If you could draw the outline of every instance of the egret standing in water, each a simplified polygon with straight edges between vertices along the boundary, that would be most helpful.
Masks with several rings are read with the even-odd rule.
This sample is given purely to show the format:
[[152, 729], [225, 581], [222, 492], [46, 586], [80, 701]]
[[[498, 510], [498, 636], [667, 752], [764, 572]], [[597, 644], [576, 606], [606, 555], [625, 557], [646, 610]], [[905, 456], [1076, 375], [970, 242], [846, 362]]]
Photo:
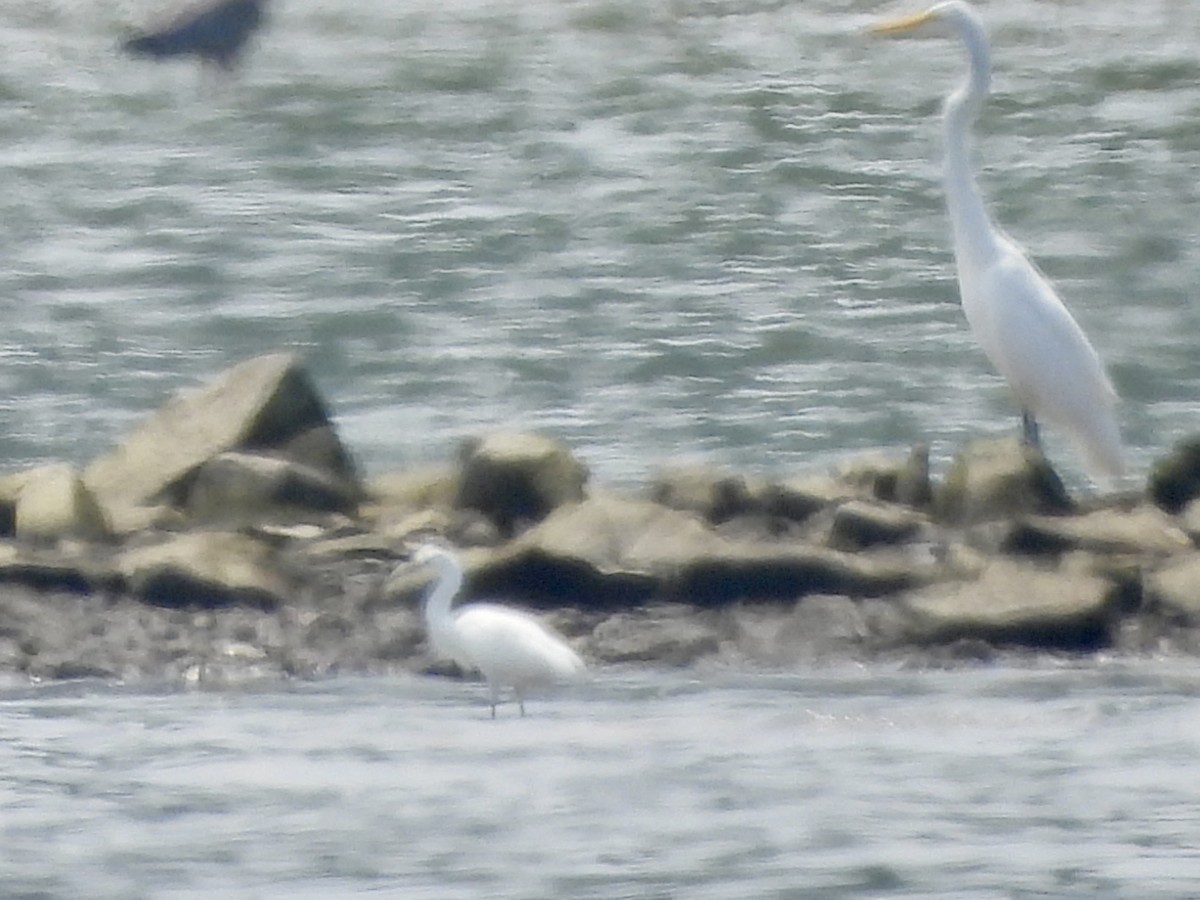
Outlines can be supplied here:
[[433, 565], [439, 577], [425, 600], [424, 613], [431, 645], [438, 655], [451, 659], [465, 670], [481, 672], [488, 686], [492, 718], [495, 718], [501, 687], [511, 687], [515, 692], [521, 715], [525, 716], [524, 699], [528, 689], [577, 680], [586, 673], [586, 665], [563, 639], [526, 613], [490, 603], [475, 603], [451, 610], [451, 604], [463, 584], [463, 570], [455, 555], [442, 548], [427, 543], [416, 550], [413, 562]]
[[983, 24], [968, 3], [957, 0], [935, 4], [923, 13], [879, 24], [870, 30], [877, 34], [940, 33], [958, 37], [966, 47], [969, 68], [964, 82], [946, 98], [944, 112], [944, 180], [962, 303], [969, 324], [992, 364], [1007, 381], [1021, 407], [1026, 442], [1039, 446], [1038, 419], [1063, 430], [1082, 454], [1090, 469], [1115, 479], [1123, 471], [1121, 442], [1114, 411], [1116, 396], [1097, 353], [1044, 276], [1012, 239], [992, 222], [976, 184], [968, 155], [968, 132], [989, 92], [991, 76], [990, 50]]

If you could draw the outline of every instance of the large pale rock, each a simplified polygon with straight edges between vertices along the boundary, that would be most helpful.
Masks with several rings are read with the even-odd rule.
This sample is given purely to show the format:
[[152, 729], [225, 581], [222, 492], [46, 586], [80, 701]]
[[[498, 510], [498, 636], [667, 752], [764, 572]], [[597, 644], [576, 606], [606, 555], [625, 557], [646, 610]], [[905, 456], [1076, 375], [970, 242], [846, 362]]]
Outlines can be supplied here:
[[1026, 514], [1058, 514], [1072, 511], [1074, 506], [1061, 481], [1041, 452], [1016, 438], [973, 440], [955, 459], [934, 494], [935, 512], [940, 521], [962, 525]]
[[699, 517], [652, 503], [609, 496], [596, 496], [577, 504], [559, 509], [494, 556], [475, 573], [475, 581], [483, 591], [511, 592], [589, 607], [637, 606], [653, 598], [677, 600], [701, 606], [720, 606], [739, 599], [794, 598], [814, 593], [875, 597], [919, 584], [928, 576], [909, 563], [865, 557], [812, 546], [735, 541], [721, 535]]
[[109, 528], [104, 513], [73, 467], [66, 464], [53, 464], [28, 471], [17, 495], [14, 512], [16, 537], [23, 539], [41, 540], [74, 537], [100, 541], [109, 536]]
[[326, 471], [280, 458], [240, 452], [228, 452], [219, 454], [200, 465], [192, 481], [185, 503], [188, 513], [196, 518], [210, 521], [249, 522], [282, 517], [293, 518], [309, 513], [340, 513], [351, 516], [357, 508], [360, 495], [357, 485], [331, 475]]
[[1075, 571], [1067, 572], [1041, 569], [1007, 560], [998, 560], [987, 566], [977, 580], [936, 584], [909, 593], [898, 601], [907, 618], [905, 639], [926, 642], [977, 640], [993, 644], [1013, 644], [1033, 647], [1087, 650], [1107, 645], [1120, 614], [1121, 594], [1119, 586], [1104, 578]]
[[103, 506], [181, 505], [197, 470], [203, 463], [221, 453], [238, 450], [274, 452], [298, 462], [321, 467], [353, 484], [358, 484], [353, 463], [333, 434], [325, 406], [295, 355], [284, 352], [255, 358], [229, 369], [206, 387], [178, 394], [126, 438], [116, 450], [94, 461], [84, 473], [84, 480]]
[[52, 552], [42, 545], [2, 542], [0, 546], [0, 583], [21, 585], [41, 591], [54, 590], [76, 593], [88, 593], [100, 587], [113, 587], [119, 583], [119, 577], [112, 567], [80, 551], [85, 545], [75, 543], [61, 544]]
[[838, 507], [834, 514], [828, 541], [830, 546], [840, 550], [857, 551], [880, 545], [896, 544], [916, 538], [930, 524], [926, 516], [903, 505], [863, 501], [850, 501]]
[[129, 549], [118, 558], [117, 567], [131, 592], [144, 602], [157, 606], [204, 608], [238, 606], [272, 609], [286, 602], [292, 590], [278, 564], [277, 551], [265, 542], [241, 533], [199, 531], [179, 535], [157, 544]]
[[458, 491], [459, 474], [456, 468], [441, 464], [413, 469], [385, 473], [368, 480], [366, 487], [369, 511], [402, 508], [406, 513], [436, 507], [450, 508]]
[[560, 441], [540, 434], [521, 432], [498, 432], [467, 442], [461, 456], [461, 471], [455, 507], [476, 510], [493, 520], [504, 534], [510, 535], [523, 526], [540, 520], [557, 507], [583, 499], [588, 471]]
[[1101, 509], [1084, 515], [1047, 517], [1037, 516], [1022, 517], [1008, 524], [1008, 532], [1000, 544], [1006, 551], [1030, 554], [1056, 554], [1074, 551], [1087, 551], [1095, 554], [1161, 556], [1187, 552], [1193, 548], [1193, 542], [1175, 520], [1156, 507], [1142, 505], [1131, 509]]

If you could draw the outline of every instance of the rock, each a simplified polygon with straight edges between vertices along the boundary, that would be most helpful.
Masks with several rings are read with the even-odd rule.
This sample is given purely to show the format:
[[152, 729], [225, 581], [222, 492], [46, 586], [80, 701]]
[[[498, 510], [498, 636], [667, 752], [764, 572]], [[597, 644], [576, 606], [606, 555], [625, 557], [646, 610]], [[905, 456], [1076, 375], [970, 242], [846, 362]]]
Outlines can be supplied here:
[[83, 553], [80, 548], [61, 541], [52, 552], [45, 547], [13, 543], [0, 543], [0, 583], [15, 584], [43, 591], [62, 591], [72, 593], [89, 593], [99, 587], [115, 585], [119, 580], [115, 570]]
[[799, 523], [805, 523], [818, 513], [844, 501], [858, 498], [861, 492], [830, 475], [798, 477], [771, 483], [764, 488], [763, 508], [768, 515]]
[[76, 537], [91, 540], [104, 540], [110, 533], [104, 513], [73, 467], [65, 464], [53, 464], [27, 471], [17, 497], [14, 513], [16, 536], [23, 540], [40, 540]]
[[1006, 552], [1031, 555], [1056, 554], [1079, 550], [1108, 555], [1127, 554], [1151, 556], [1163, 556], [1190, 551], [1194, 544], [1173, 519], [1154, 506], [1142, 505], [1131, 510], [1104, 509], [1081, 515], [1066, 517], [1033, 516], [1020, 518], [1007, 524], [1007, 534], [1001, 539], [1001, 548]]
[[833, 594], [856, 598], [884, 596], [923, 583], [934, 576], [934, 567], [925, 569], [894, 559], [883, 560], [811, 546], [775, 547], [732, 545], [717, 553], [697, 556], [686, 563], [663, 587], [663, 594], [703, 607], [720, 606], [743, 600], [793, 600], [816, 594]]
[[140, 533], [157, 529], [168, 530], [186, 527], [186, 520], [182, 512], [174, 507], [163, 504], [150, 506], [121, 504], [107, 507], [104, 511], [110, 530], [115, 537], [124, 538], [134, 536]]
[[793, 599], [813, 593], [832, 593], [850, 596], [876, 596], [922, 583], [932, 573], [896, 559], [869, 559], [819, 547], [787, 544], [769, 545], [727, 539], [696, 516], [647, 502], [601, 495], [559, 510], [481, 564], [472, 579], [483, 593], [518, 594], [544, 604], [567, 604], [590, 608], [636, 607], [653, 599], [686, 602], [700, 607], [719, 606], [743, 599]]
[[1074, 506], [1061, 481], [1041, 452], [1016, 438], [974, 440], [954, 460], [934, 496], [935, 515], [939, 521], [959, 525], [964, 525], [1024, 514], [1061, 514], [1071, 512]]
[[201, 464], [196, 471], [184, 504], [187, 512], [197, 520], [236, 523], [248, 523], [269, 520], [294, 520], [311, 513], [354, 515], [362, 492], [357, 484], [337, 478], [324, 471], [285, 459], [242, 452], [225, 452], [217, 455]]
[[756, 503], [744, 477], [708, 467], [675, 465], [661, 469], [652, 480], [648, 491], [651, 501], [673, 509], [696, 513], [710, 523], [721, 523], [734, 517], [761, 511], [761, 505]]
[[908, 618], [906, 639], [921, 642], [982, 641], [994, 644], [1060, 649], [1091, 650], [1110, 645], [1113, 628], [1120, 615], [1120, 589], [1109, 580], [1080, 573], [1041, 569], [999, 559], [985, 568], [978, 580], [936, 584], [909, 593], [897, 601]]
[[589, 647], [589, 655], [600, 662], [612, 664], [627, 663], [645, 663], [686, 666], [715, 653], [719, 648], [719, 639], [713, 627], [697, 618], [693, 611], [682, 605], [657, 605], [651, 608], [611, 615], [595, 627]]
[[835, 477], [840, 481], [866, 493], [868, 497], [879, 500], [904, 504], [920, 508], [928, 506], [932, 496], [932, 490], [929, 473], [929, 447], [919, 443], [904, 457], [876, 453], [849, 460], [836, 468]]
[[1192, 437], [1177, 444], [1169, 455], [1155, 464], [1149, 477], [1148, 490], [1151, 497], [1158, 506], [1170, 513], [1180, 513], [1189, 502], [1200, 495], [1200, 437]]
[[157, 606], [210, 608], [236, 606], [272, 609], [286, 603], [292, 590], [277, 564], [277, 551], [268, 543], [246, 535], [232, 532], [200, 531], [173, 536], [163, 542], [127, 550], [118, 557], [117, 566], [132, 593], [144, 602]]
[[510, 536], [522, 527], [541, 520], [554, 509], [583, 499], [588, 471], [561, 442], [539, 434], [520, 432], [498, 432], [467, 442], [461, 455], [461, 475], [454, 504], [457, 508], [477, 510], [495, 522], [502, 534]]
[[5, 474], [0, 477], [0, 538], [15, 536], [15, 517], [16, 505], [19, 494], [28, 476], [29, 469]]
[[898, 544], [916, 537], [930, 522], [925, 516], [904, 506], [863, 501], [850, 501], [838, 507], [835, 512], [828, 540], [829, 547], [849, 551], [858, 551], [882, 544]]
[[660, 579], [668, 577], [695, 556], [719, 551], [728, 543], [698, 516], [661, 506], [652, 502], [600, 494], [572, 506], [561, 508], [514, 543], [513, 554], [537, 554], [566, 561], [583, 563], [600, 574], [641, 573]]
[[455, 467], [435, 465], [416, 469], [385, 473], [370, 480], [365, 487], [370, 504], [367, 514], [398, 508], [404, 510], [405, 514], [434, 507], [451, 508], [458, 492], [459, 472]]
[[1200, 544], [1200, 500], [1195, 499], [1188, 502], [1178, 517], [1180, 526], [1195, 544]]
[[482, 513], [471, 509], [455, 509], [453, 505], [458, 492], [459, 474], [458, 469], [442, 466], [431, 466], [411, 471], [390, 473], [372, 480], [368, 485], [369, 501], [360, 507], [360, 515], [374, 531], [398, 544], [441, 536], [458, 546], [493, 546], [503, 542], [503, 536], [494, 522]]
[[284, 353], [258, 357], [231, 368], [205, 388], [178, 394], [123, 441], [116, 450], [94, 461], [84, 472], [84, 480], [104, 508], [165, 504], [179, 506], [184, 502], [196, 472], [203, 463], [228, 451], [298, 453], [294, 460], [305, 465], [318, 461], [332, 475], [350, 484], [359, 483], [350, 457], [334, 436], [325, 407], [295, 355]]
[[1173, 559], [1146, 577], [1145, 591], [1147, 602], [1170, 616], [1188, 625], [1200, 625], [1200, 553], [1191, 553]]

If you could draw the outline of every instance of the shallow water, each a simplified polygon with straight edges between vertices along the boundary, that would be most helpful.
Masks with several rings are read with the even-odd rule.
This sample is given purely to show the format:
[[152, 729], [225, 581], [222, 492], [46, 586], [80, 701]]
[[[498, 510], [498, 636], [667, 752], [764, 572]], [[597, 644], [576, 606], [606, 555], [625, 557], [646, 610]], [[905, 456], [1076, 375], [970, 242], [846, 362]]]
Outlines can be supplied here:
[[1196, 851], [1200, 671], [1193, 662], [1101, 662], [1081, 666], [1052, 664], [918, 672], [881, 666], [833, 668], [780, 674], [601, 673], [591, 685], [531, 704], [524, 720], [506, 705], [493, 723], [480, 686], [435, 679], [356, 679], [220, 692], [151, 692], [82, 684], [7, 690], [0, 699], [0, 837], [6, 850], [0, 892], [11, 897], [325, 897], [370, 894], [411, 897], [717, 897], [810, 898], [905, 896], [927, 898], [1186, 897], [1200, 889], [1200, 851]]

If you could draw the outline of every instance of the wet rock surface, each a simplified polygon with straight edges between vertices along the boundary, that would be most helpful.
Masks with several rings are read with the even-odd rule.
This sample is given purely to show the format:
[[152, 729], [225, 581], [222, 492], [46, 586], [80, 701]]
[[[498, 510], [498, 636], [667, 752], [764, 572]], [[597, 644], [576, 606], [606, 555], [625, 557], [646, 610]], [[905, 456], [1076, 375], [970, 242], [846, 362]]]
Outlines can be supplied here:
[[197, 390], [175, 397], [110, 453], [78, 472], [62, 464], [0, 476], [0, 668], [39, 678], [144, 678], [195, 681], [402, 670], [443, 671], [427, 647], [419, 606], [432, 574], [407, 561], [414, 543], [434, 539], [459, 548], [467, 572], [465, 599], [485, 597], [530, 609], [556, 627], [590, 663], [677, 666], [707, 664], [778, 667], [823, 660], [896, 655], [913, 662], [978, 661], [998, 653], [1195, 652], [1200, 649], [1199, 442], [1185, 442], [1156, 466], [1144, 490], [1081, 500], [1071, 497], [1041, 454], [1012, 440], [976, 441], [962, 451], [941, 481], [930, 477], [927, 447], [850, 458], [832, 470], [766, 477], [692, 466], [663, 465], [644, 489], [619, 493], [591, 483], [584, 463], [552, 436], [509, 430], [479, 435], [445, 464], [382, 474], [363, 483], [300, 359], [273, 353], [238, 365]]

